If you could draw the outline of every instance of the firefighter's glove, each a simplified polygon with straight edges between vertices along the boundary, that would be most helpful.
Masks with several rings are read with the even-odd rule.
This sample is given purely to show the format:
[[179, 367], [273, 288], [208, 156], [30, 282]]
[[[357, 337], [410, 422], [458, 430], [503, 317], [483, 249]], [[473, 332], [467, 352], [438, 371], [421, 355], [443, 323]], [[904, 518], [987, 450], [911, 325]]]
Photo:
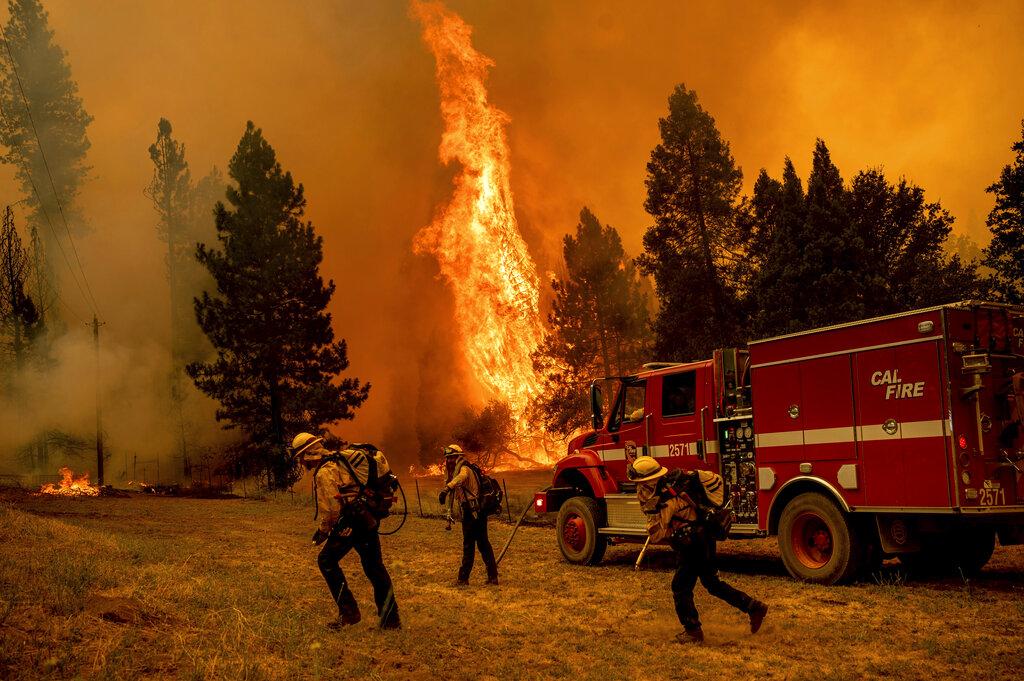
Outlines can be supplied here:
[[448, 491], [447, 489], [440, 491], [438, 498], [439, 504], [444, 505], [446, 501], [447, 497]]
[[317, 529], [312, 538], [312, 545], [319, 545], [325, 541], [328, 537], [329, 533], [324, 532], [320, 529]]

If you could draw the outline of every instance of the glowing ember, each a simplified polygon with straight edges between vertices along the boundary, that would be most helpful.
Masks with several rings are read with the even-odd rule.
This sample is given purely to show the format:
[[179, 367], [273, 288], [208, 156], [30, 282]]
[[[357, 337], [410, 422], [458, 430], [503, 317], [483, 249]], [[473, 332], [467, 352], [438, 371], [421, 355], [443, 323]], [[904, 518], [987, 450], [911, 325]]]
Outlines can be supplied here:
[[542, 336], [538, 307], [539, 285], [536, 269], [518, 229], [509, 180], [510, 172], [509, 151], [504, 128], [509, 116], [488, 104], [484, 83], [491, 60], [473, 49], [470, 40], [471, 28], [440, 3], [413, 1], [412, 12], [424, 27], [423, 37], [436, 57], [442, 114], [446, 125], [439, 152], [444, 164], [456, 159], [462, 165], [450, 203], [437, 214], [432, 224], [418, 232], [414, 241], [415, 253], [431, 252], [438, 260], [441, 272], [454, 292], [457, 322], [465, 356], [489, 396], [507, 401], [515, 414], [520, 416], [539, 387], [530, 356]]
[[57, 485], [50, 484], [46, 484], [41, 487], [40, 493], [66, 496], [97, 496], [101, 493], [99, 489], [90, 485], [88, 471], [80, 476], [75, 477], [72, 470], [68, 466], [63, 466], [57, 471], [63, 478]]

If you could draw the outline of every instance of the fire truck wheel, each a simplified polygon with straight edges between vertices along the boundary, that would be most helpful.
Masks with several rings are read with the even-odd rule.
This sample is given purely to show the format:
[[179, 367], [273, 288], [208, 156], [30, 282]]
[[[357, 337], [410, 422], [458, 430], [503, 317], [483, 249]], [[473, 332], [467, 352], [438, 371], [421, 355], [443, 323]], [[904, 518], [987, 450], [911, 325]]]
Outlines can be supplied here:
[[596, 530], [604, 524], [604, 511], [595, 499], [578, 496], [569, 499], [560, 508], [557, 521], [558, 545], [564, 557], [571, 563], [583, 565], [595, 565], [602, 559], [607, 546], [607, 539], [601, 535]]
[[794, 498], [784, 509], [779, 523], [779, 546], [783, 561], [792, 576], [803, 581], [829, 585], [849, 581], [861, 568], [866, 559], [864, 555], [865, 544], [850, 521], [832, 501], [819, 493], [804, 493]]

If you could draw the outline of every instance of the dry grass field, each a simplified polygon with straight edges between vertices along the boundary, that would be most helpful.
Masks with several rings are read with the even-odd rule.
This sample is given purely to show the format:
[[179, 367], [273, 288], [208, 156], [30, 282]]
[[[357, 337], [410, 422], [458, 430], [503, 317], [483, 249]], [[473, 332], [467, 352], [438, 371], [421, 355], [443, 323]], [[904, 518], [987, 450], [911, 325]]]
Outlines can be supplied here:
[[[639, 545], [612, 546], [600, 567], [582, 568], [563, 563], [549, 526], [522, 526], [501, 566], [501, 586], [485, 587], [479, 561], [467, 589], [454, 586], [461, 546], [459, 527], [447, 533], [443, 519], [411, 517], [399, 533], [383, 539], [385, 559], [393, 576], [404, 628], [391, 633], [375, 630], [370, 589], [353, 554], [342, 563], [365, 617], [360, 624], [335, 633], [324, 626], [334, 615], [328, 592], [316, 568], [311, 508], [305, 498], [285, 496], [270, 500], [166, 498], [137, 494], [124, 498], [62, 499], [0, 490], [0, 679], [474, 679], [842, 679], [1024, 679], [1024, 549], [999, 546], [991, 563], [978, 578], [908, 581], [890, 562], [873, 581], [842, 587], [805, 586], [788, 578], [770, 540], [725, 542], [721, 548], [724, 579], [771, 604], [762, 632], [750, 636], [745, 617], [697, 588], [707, 639], [705, 646], [681, 646], [672, 640], [678, 629], [669, 594], [673, 555], [665, 548], [650, 549], [643, 571], [633, 571]], [[491, 523], [492, 542], [499, 551], [511, 528], [507, 523]]]

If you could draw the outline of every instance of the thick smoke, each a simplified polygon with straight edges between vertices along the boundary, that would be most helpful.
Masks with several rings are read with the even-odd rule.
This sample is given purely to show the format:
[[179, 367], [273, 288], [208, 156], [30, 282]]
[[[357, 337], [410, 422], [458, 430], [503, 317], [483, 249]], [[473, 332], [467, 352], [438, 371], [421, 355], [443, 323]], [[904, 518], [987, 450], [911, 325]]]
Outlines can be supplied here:
[[[418, 462], [420, 450], [444, 440], [464, 407], [478, 399], [453, 348], [450, 299], [432, 262], [411, 255], [411, 240], [451, 193], [452, 169], [441, 167], [436, 150], [443, 129], [433, 59], [404, 3], [343, 0], [288, 5], [267, 0], [157, 2], [44, 0], [56, 41], [64, 50], [85, 107], [95, 120], [89, 127], [91, 176], [77, 203], [93, 230], [77, 246], [101, 315], [101, 388], [109, 480], [116, 479], [126, 453], [174, 467], [178, 446], [164, 394], [169, 368], [168, 289], [154, 211], [142, 191], [153, 174], [147, 151], [161, 116], [171, 121], [196, 177], [215, 165], [224, 169], [249, 119], [262, 129], [284, 168], [306, 187], [307, 215], [324, 239], [323, 275], [339, 287], [330, 307], [337, 335], [348, 340], [350, 375], [373, 384], [367, 404], [334, 431], [348, 440], [378, 442], [400, 466]], [[815, 138], [824, 138], [844, 176], [881, 164], [890, 178], [905, 175], [958, 217], [960, 233], [971, 209], [980, 217], [971, 236], [981, 243], [992, 198], [983, 192], [1009, 158], [1024, 109], [1024, 92], [1016, 86], [1024, 59], [1024, 7], [1019, 3], [908, 5], [854, 2], [792, 7], [761, 3], [644, 3], [625, 11], [611, 0], [493, 3], [453, 0], [447, 5], [473, 27], [474, 47], [495, 61], [489, 77], [489, 100], [508, 114], [513, 188], [521, 230], [541, 271], [556, 267], [562, 235], [574, 229], [582, 205], [621, 233], [626, 251], [635, 255], [650, 219], [643, 211], [645, 169], [671, 89], [682, 81], [697, 91], [745, 173], [748, 189], [761, 166], [776, 176], [787, 154], [806, 178]], [[88, 439], [95, 436], [95, 375], [89, 307], [68, 281], [62, 290], [67, 328], [50, 380], [25, 385], [14, 403], [0, 405], [0, 473], [21, 471], [14, 452], [23, 430], [53, 421]], [[215, 449], [228, 437], [212, 420], [213, 404], [198, 402], [194, 438]], [[4, 177], [6, 203], [21, 199], [16, 184]]]

